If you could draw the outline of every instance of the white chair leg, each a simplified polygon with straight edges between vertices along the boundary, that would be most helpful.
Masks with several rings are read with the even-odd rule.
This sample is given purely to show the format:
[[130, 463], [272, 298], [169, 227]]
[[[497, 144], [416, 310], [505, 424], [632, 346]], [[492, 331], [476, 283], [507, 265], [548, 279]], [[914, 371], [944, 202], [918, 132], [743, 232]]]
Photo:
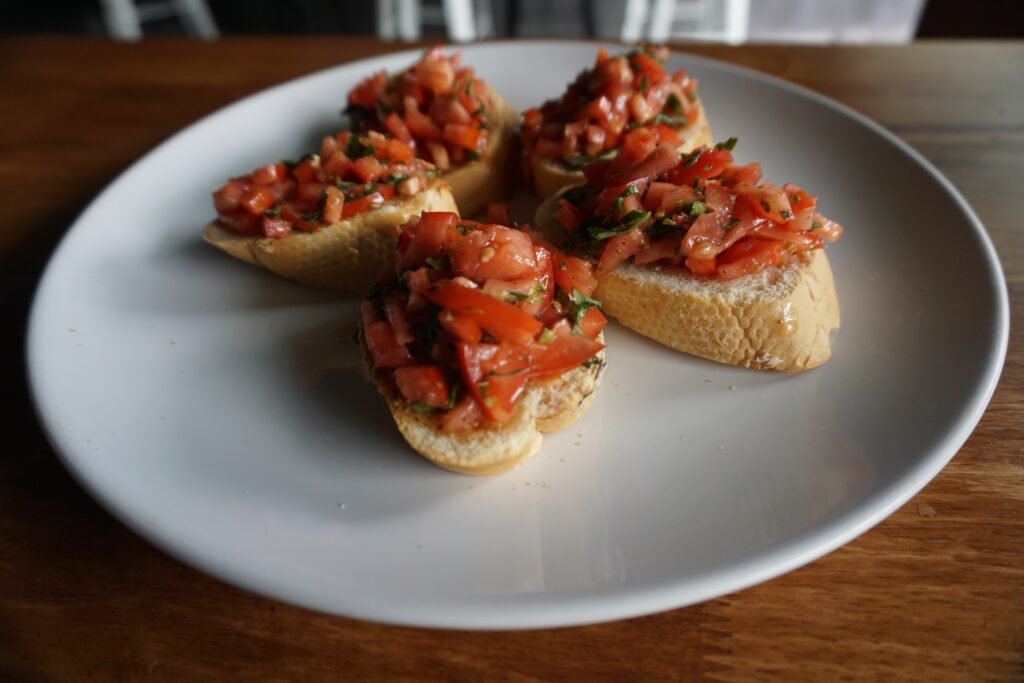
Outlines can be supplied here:
[[662, 43], [667, 42], [671, 34], [675, 14], [676, 4], [675, 0], [655, 0], [653, 9], [651, 13], [651, 17], [649, 29], [647, 33], [647, 39], [655, 43]]
[[454, 42], [466, 42], [476, 40], [476, 33], [472, 0], [443, 0], [443, 8], [448, 35]]
[[750, 0], [725, 0], [724, 16], [725, 41], [731, 44], [741, 44], [747, 41], [749, 33]]
[[104, 19], [109, 35], [118, 40], [138, 40], [142, 38], [141, 21], [133, 0], [101, 0]]
[[219, 38], [219, 31], [205, 0], [175, 0], [178, 12], [190, 34], [209, 40]]
[[384, 40], [394, 40], [396, 36], [395, 22], [394, 17], [394, 5], [393, 0], [376, 0], [376, 22], [377, 36]]
[[417, 40], [422, 36], [421, 21], [420, 4], [419, 0], [397, 0], [398, 6], [398, 34], [401, 39], [407, 41], [412, 41]]
[[628, 0], [625, 4], [625, 11], [621, 33], [621, 41], [628, 43], [634, 43], [638, 42], [643, 38], [645, 25], [649, 14], [649, 0]]

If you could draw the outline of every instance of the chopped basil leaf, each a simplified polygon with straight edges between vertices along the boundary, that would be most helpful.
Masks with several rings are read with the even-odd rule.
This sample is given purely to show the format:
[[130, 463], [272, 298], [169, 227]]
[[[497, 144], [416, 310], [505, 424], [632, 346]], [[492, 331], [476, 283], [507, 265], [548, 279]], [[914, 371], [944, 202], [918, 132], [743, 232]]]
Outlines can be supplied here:
[[350, 189], [355, 186], [355, 183], [338, 179], [335, 179], [335, 186], [339, 189], [343, 191]]
[[681, 128], [686, 126], [689, 124], [689, 120], [684, 116], [669, 116], [662, 113], [658, 113], [647, 123], [662, 124], [675, 128]]
[[618, 152], [618, 149], [609, 149], [593, 157], [582, 154], [577, 154], [565, 159], [559, 159], [562, 164], [574, 170], [581, 170], [594, 163], [601, 161], [608, 161], [614, 158]]
[[575, 334], [581, 334], [580, 323], [588, 310], [593, 307], [601, 308], [602, 303], [581, 293], [574, 287], [569, 295], [569, 301], [570, 305], [569, 312], [569, 316], [573, 323], [572, 329]]
[[814, 230], [819, 229], [823, 227], [822, 223], [816, 220], [813, 220], [812, 223], [811, 229]]
[[344, 110], [344, 114], [348, 116], [350, 120], [350, 128], [354, 130], [359, 130], [363, 128], [366, 121], [373, 118], [373, 110], [369, 108], [357, 105], [350, 105]]
[[422, 414], [426, 414], [436, 412], [437, 408], [428, 405], [424, 403], [418, 402], [414, 402], [409, 405], [414, 412]]
[[766, 199], [762, 199], [760, 202], [761, 207], [763, 208], [765, 212], [770, 213], [771, 213], [772, 209], [771, 205], [770, 204]]
[[690, 206], [689, 212], [689, 216], [695, 218], [707, 211], [707, 208], [704, 202], [699, 200], [694, 200]]
[[445, 408], [448, 409], [454, 408], [458, 401], [458, 399], [462, 392], [462, 386], [460, 382], [456, 381], [451, 383], [447, 402]]
[[715, 145], [715, 149], [721, 149], [730, 151], [734, 150], [735, 147], [739, 139], [735, 137], [731, 137], [724, 142], [720, 142]]
[[701, 155], [701, 149], [699, 148], [691, 152], [684, 163], [683, 167], [688, 168], [692, 166], [697, 163], [697, 161]]
[[791, 195], [791, 199], [793, 203], [800, 203], [802, 198], [800, 194], [798, 193], [793, 193], [795, 194]]
[[642, 93], [646, 93], [648, 86], [648, 81], [647, 76], [645, 73], [641, 78], [641, 79], [638, 85], [638, 90]]
[[562, 198], [574, 205], [578, 206], [601, 191], [601, 187], [586, 185], [582, 185], [570, 189], [563, 194]]
[[373, 147], [362, 143], [357, 135], [352, 134], [349, 138], [343, 150], [346, 156], [353, 160], [367, 156], [374, 156], [375, 152]]
[[476, 161], [480, 160], [481, 156], [479, 153], [473, 150], [467, 150], [466, 156], [469, 161]]
[[393, 186], [408, 178], [408, 176], [400, 173], [396, 173], [389, 177], [385, 182], [388, 184]]
[[279, 206], [275, 206], [263, 212], [263, 215], [274, 218], [280, 217], [284, 207]]
[[538, 341], [543, 344], [550, 344], [556, 339], [556, 335], [548, 328], [544, 328], [541, 332], [538, 338]]
[[445, 254], [438, 258], [428, 257], [425, 261], [430, 268], [436, 270], [448, 270], [450, 267], [450, 260], [449, 255]]
[[686, 94], [689, 101], [694, 102], [696, 102], [698, 98], [696, 91], [692, 91]]
[[723, 230], [727, 231], [731, 229], [740, 223], [741, 220], [733, 218], [724, 226]]
[[780, 213], [783, 219], [788, 219], [792, 216], [792, 212], [788, 210], [782, 210]]
[[590, 368], [601, 364], [602, 362], [600, 358], [596, 356], [590, 358], [582, 363], [582, 367], [586, 368]]
[[684, 113], [682, 100], [675, 93], [671, 93], [666, 100], [665, 110], [672, 114], [680, 114]]

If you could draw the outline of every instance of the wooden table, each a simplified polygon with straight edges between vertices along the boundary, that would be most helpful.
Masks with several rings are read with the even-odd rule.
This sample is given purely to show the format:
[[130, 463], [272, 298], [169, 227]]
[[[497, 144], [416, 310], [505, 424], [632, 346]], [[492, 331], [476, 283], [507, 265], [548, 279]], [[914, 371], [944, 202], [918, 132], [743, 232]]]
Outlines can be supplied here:
[[4, 403], [0, 418], [7, 448], [0, 462], [0, 680], [346, 680], [371, 678], [485, 680], [751, 680], [776, 674], [787, 680], [1022, 680], [1024, 670], [1024, 325], [1024, 43], [941, 43], [865, 48], [702, 47], [691, 51], [770, 72], [825, 93], [880, 121], [934, 162], [968, 198], [994, 238], [1009, 282], [1014, 326], [1003, 378], [979, 427], [950, 465], [910, 503], [861, 538], [803, 569], [728, 597], [655, 616], [582, 628], [514, 633], [444, 632], [376, 625], [310, 613], [224, 585], [164, 555], [117, 523], [72, 482], [45, 441], [28, 403], [22, 359], [24, 324], [33, 288], [50, 251], [75, 216], [101, 188], [134, 160], [179, 128], [243, 95], [314, 70], [393, 49], [371, 39], [232, 39], [212, 44], [163, 39], [128, 46], [73, 38], [0, 40], [0, 179], [2, 286]]

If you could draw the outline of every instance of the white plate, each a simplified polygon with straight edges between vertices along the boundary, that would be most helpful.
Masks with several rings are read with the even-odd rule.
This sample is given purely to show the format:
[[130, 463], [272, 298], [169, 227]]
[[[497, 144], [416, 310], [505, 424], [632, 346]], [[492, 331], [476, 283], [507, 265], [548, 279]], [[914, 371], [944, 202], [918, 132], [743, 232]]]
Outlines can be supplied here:
[[[176, 557], [234, 584], [316, 610], [387, 622], [446, 627], [512, 628], [566, 625], [622, 618], [695, 603], [760, 582], [822, 556], [883, 519], [927, 483], [959, 449], [982, 414], [1000, 373], [1008, 336], [1007, 296], [998, 261], [980, 223], [953, 187], [917, 154], [878, 126], [832, 101], [782, 81], [712, 61], [676, 55], [670, 61], [695, 73], [717, 137], [739, 136], [738, 159], [763, 161], [768, 179], [796, 182], [821, 195], [821, 209], [847, 227], [841, 242], [829, 248], [841, 300], [843, 327], [834, 337], [834, 357], [820, 369], [795, 376], [730, 368], [679, 355], [611, 324], [607, 335], [609, 368], [600, 395], [579, 425], [547, 438], [539, 456], [512, 474], [488, 479], [467, 478], [434, 468], [405, 447], [376, 391], [359, 376], [353, 345], [337, 340], [337, 329], [354, 321], [355, 302], [290, 284], [202, 245], [198, 231], [211, 215], [209, 192], [229, 176], [315, 146], [320, 132], [333, 129], [346, 91], [362, 77], [378, 69], [399, 70], [418, 56], [408, 52], [330, 69], [257, 94], [210, 116], [170, 139], [124, 173], [85, 211], [58, 248], [40, 285], [29, 326], [28, 365], [37, 409], [60, 457], [81, 483], [126, 524]], [[593, 44], [494, 43], [464, 48], [464, 60], [520, 109], [555, 95], [595, 56]]]

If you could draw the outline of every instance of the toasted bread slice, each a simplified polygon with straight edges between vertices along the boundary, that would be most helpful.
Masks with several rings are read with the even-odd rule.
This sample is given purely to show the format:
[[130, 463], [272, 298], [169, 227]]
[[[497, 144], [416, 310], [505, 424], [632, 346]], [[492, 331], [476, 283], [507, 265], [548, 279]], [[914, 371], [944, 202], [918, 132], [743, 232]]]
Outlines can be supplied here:
[[[547, 157], [540, 157], [527, 153], [527, 157], [533, 181], [534, 190], [542, 199], [552, 196], [563, 188], [584, 183], [586, 179], [583, 170], [573, 170], [563, 165], [557, 160]], [[683, 140], [677, 148], [685, 154], [698, 147], [712, 144], [710, 127], [702, 106], [698, 105], [698, 119], [695, 123], [683, 130], [677, 130]]]
[[458, 167], [444, 174], [443, 178], [451, 185], [453, 195], [461, 217], [471, 217], [485, 210], [488, 204], [506, 200], [510, 194], [512, 182], [515, 176], [515, 150], [518, 143], [517, 129], [519, 118], [518, 112], [494, 91], [489, 89], [493, 113], [488, 125], [491, 135], [484, 158]]
[[344, 291], [362, 292], [373, 283], [393, 257], [396, 239], [402, 225], [413, 216], [425, 211], [456, 211], [456, 204], [448, 185], [438, 183], [411, 197], [393, 200], [377, 209], [360, 214], [310, 233], [299, 233], [279, 239], [240, 236], [226, 230], [213, 220], [203, 231], [203, 238], [212, 245], [243, 261], [266, 268], [281, 276], [311, 287]]
[[[830, 333], [840, 326], [839, 305], [831, 269], [824, 250], [818, 249], [795, 258], [786, 266], [771, 268], [733, 280], [725, 281], [693, 275], [688, 269], [654, 264], [640, 266], [627, 262], [600, 278], [594, 296], [603, 303], [603, 312], [625, 326], [671, 348], [725, 364], [783, 371], [802, 371], [821, 365], [831, 356]], [[538, 227], [549, 234], [561, 230], [552, 216], [558, 197], [551, 197], [539, 207], [535, 219]]]
[[557, 431], [571, 425], [586, 412], [598, 387], [604, 368], [604, 350], [597, 357], [601, 362], [573, 369], [554, 379], [529, 383], [516, 403], [515, 412], [508, 422], [490, 427], [451, 433], [441, 432], [439, 416], [414, 412], [397, 393], [379, 370], [374, 375], [379, 392], [385, 397], [397, 426], [408, 443], [422, 456], [440, 467], [464, 474], [483, 476], [495, 475], [513, 469], [537, 453], [542, 443], [542, 434]]

